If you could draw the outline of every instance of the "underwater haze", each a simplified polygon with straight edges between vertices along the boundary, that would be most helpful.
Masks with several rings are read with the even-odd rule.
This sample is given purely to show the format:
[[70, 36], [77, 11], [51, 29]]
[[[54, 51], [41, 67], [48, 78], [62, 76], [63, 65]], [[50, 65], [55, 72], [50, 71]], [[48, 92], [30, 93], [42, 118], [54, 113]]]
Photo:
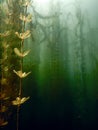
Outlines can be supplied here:
[[[40, 129], [45, 130], [89, 130], [91, 129], [98, 130], [98, 0], [33, 0], [32, 5], [28, 6], [27, 13], [32, 15], [32, 21], [31, 21], [25, 25], [25, 29], [29, 29], [31, 33], [31, 37], [24, 41], [24, 50], [30, 49], [29, 55], [24, 58], [22, 62], [23, 64], [23, 68], [26, 72], [30, 71], [31, 72], [29, 76], [22, 80], [23, 88], [21, 93], [25, 96], [30, 96], [30, 99], [26, 103], [21, 105], [19, 113], [19, 130], [36, 130]], [[7, 29], [11, 29], [11, 33], [20, 31], [22, 27], [21, 22], [17, 20], [18, 13], [22, 12], [22, 8], [18, 4], [17, 0], [0, 0], [0, 17], [1, 21], [0, 28], [1, 29], [0, 33]], [[16, 36], [11, 35], [13, 36], [8, 38], [9, 44], [11, 44], [10, 48], [8, 52], [10, 58], [8, 60], [8, 64], [12, 63], [9, 73], [11, 72], [11, 78], [8, 76], [10, 83], [13, 87], [11, 93], [13, 100], [17, 94], [18, 78], [13, 76], [13, 69], [19, 70], [20, 59], [14, 55], [13, 48], [16, 46], [22, 48], [16, 43], [20, 40], [16, 40]], [[12, 116], [9, 120], [9, 125], [2, 127], [2, 130], [16, 130], [16, 109], [14, 107]], [[12, 13], [13, 11], [14, 16], [13, 18], [14, 24], [9, 26], [5, 26], [2, 18], [8, 17], [4, 14], [10, 7]], [[2, 53], [2, 49], [0, 46], [0, 57], [4, 57]], [[15, 2], [14, 7], [10, 6], [10, 2]], [[0, 73], [3, 72], [0, 69]], [[1, 38], [0, 42], [2, 42]], [[0, 78], [2, 77], [0, 74]], [[16, 58], [16, 60], [13, 59]], [[1, 67], [2, 70], [2, 64]]]

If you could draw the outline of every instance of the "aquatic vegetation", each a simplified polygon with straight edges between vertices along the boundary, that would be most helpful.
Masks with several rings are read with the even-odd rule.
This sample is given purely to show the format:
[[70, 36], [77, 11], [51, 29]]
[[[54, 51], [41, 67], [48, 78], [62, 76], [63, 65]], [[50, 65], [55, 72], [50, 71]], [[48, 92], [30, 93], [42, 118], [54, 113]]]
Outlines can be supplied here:
[[3, 119], [5, 118], [0, 117], [0, 126], [4, 126], [8, 124], [8, 122]]
[[16, 97], [16, 100], [12, 101], [12, 104], [15, 105], [20, 105], [27, 101], [30, 97], [26, 97], [20, 98], [21, 97]]
[[22, 6], [27, 7], [30, 5], [31, 5], [31, 0], [27, 0], [25, 1], [21, 1], [18, 3]]
[[4, 99], [5, 97], [5, 93], [1, 93], [0, 91], [0, 99]]
[[[17, 123], [16, 121], [17, 129], [18, 130], [19, 125], [18, 120], [19, 122], [19, 111], [20, 105], [26, 102], [30, 97], [23, 97], [22, 99], [22, 89], [23, 85], [22, 82], [22, 78], [24, 78], [28, 76], [31, 72], [23, 72], [23, 59], [29, 54], [30, 50], [25, 50], [24, 52], [24, 41], [31, 36], [31, 31], [25, 27], [27, 23], [28, 25], [32, 20], [32, 15], [27, 13], [27, 8], [31, 3], [31, 1], [27, 0], [18, 0], [18, 3], [17, 0], [11, 1], [13, 0], [6, 0], [4, 6], [6, 6], [6, 10], [3, 10], [3, 8], [0, 8], [0, 10], [2, 13], [0, 12], [0, 20], [2, 27], [0, 26], [1, 31], [0, 32], [0, 42], [1, 46], [0, 63], [1, 67], [0, 80], [0, 120], [0, 126], [4, 126], [8, 124], [8, 121], [11, 111], [10, 111], [14, 105], [17, 107], [16, 117]], [[15, 7], [13, 9], [13, 7], [15, 3]], [[20, 71], [16, 71], [17, 68]], [[16, 77], [15, 75], [16, 73]]]
[[1, 85], [7, 84], [7, 79], [6, 78], [2, 78], [1, 81]]
[[31, 72], [25, 73], [27, 72], [22, 72], [21, 70], [17, 71], [13, 70], [14, 73], [21, 78], [24, 78], [28, 76]]
[[32, 15], [30, 14], [27, 16], [20, 14], [20, 20], [25, 21], [23, 22], [27, 22], [27, 23], [32, 21]]
[[5, 49], [7, 49], [9, 46], [10, 45], [5, 42], [3, 42], [2, 47]]
[[6, 112], [8, 108], [6, 106], [2, 106], [0, 110], [1, 114], [2, 113]]
[[14, 52], [15, 52], [17, 56], [22, 57], [24, 57], [29, 54], [30, 50], [28, 50], [24, 52], [19, 52], [21, 51], [17, 48], [14, 48]]
[[21, 33], [15, 32], [15, 33], [18, 37], [19, 38], [23, 40], [29, 37], [30, 37], [31, 33], [30, 35], [30, 30], [26, 30], [28, 31]]
[[[72, 4], [66, 5], [67, 0], [53, 0], [55, 1], [50, 0], [49, 5], [45, 7], [44, 1], [46, 2], [48, 0], [34, 0], [35, 5], [31, 5], [31, 0], [0, 0], [0, 1], [4, 2], [0, 7], [0, 71], [0, 126], [4, 128], [9, 127], [14, 121], [14, 128], [17, 124], [17, 128], [12, 130], [20, 129], [21, 130], [25, 130], [27, 128], [21, 129], [21, 126], [25, 127], [25, 124], [29, 128], [30, 125], [35, 126], [39, 122], [41, 127], [41, 122], [45, 127], [51, 119], [51, 124], [59, 125], [61, 121], [62, 126], [59, 128], [68, 124], [68, 129], [72, 123], [72, 127], [76, 125], [76, 128], [72, 129], [78, 130], [83, 128], [82, 125], [85, 125], [87, 121], [87, 126], [90, 126], [89, 121], [95, 125], [95, 120], [98, 119], [97, 111], [98, 105], [97, 106], [98, 96], [98, 55], [97, 57], [98, 49], [98, 26], [96, 26], [98, 22], [98, 16], [94, 17], [93, 10], [90, 9], [90, 15], [93, 15], [94, 21], [89, 19], [87, 20], [88, 15], [80, 9], [83, 4], [77, 5], [72, 2]], [[34, 98], [28, 98], [31, 97], [28, 93], [30, 93]], [[28, 112], [30, 107], [32, 112]], [[63, 1], [65, 4], [61, 4], [61, 1]], [[32, 15], [28, 14], [32, 11]], [[55, 123], [55, 118], [58, 124]], [[54, 3], [58, 1], [57, 5]], [[12, 121], [14, 114], [14, 119], [12, 123]], [[72, 0], [77, 2], [78, 0]], [[96, 0], [90, 0], [91, 2]], [[32, 70], [32, 76], [31, 73], [31, 68]], [[28, 106], [25, 108], [26, 104]], [[46, 12], [44, 8], [47, 10]]]
[[2, 37], [6, 37], [10, 35], [10, 31], [5, 31], [4, 33], [0, 33], [1, 38]]

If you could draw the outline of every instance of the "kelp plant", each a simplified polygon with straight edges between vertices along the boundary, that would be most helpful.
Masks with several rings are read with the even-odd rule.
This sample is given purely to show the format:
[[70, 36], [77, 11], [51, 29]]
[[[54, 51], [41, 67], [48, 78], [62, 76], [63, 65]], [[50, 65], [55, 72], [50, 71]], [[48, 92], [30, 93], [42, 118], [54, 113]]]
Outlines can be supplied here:
[[[30, 32], [31, 31], [26, 29], [26, 24], [27, 24], [32, 21], [32, 17], [30, 13], [29, 15], [27, 11], [29, 5], [31, 4], [31, 1], [20, 0], [16, 1], [19, 2], [19, 6], [21, 7], [21, 12], [19, 15], [19, 21], [18, 19], [20, 26], [21, 24], [20, 29], [21, 32], [15, 32], [16, 31], [12, 28], [14, 27], [15, 23], [13, 23], [13, 19], [11, 19], [9, 15], [8, 20], [8, 24], [12, 24], [11, 27], [12, 27], [10, 30], [8, 27], [6, 31], [3, 25], [3, 28], [0, 27], [1, 31], [2, 30], [0, 34], [0, 42], [2, 43], [0, 48], [1, 50], [1, 61], [0, 59], [1, 68], [0, 72], [1, 72], [0, 76], [1, 80], [0, 85], [0, 126], [4, 126], [8, 124], [8, 116], [10, 116], [9, 112], [6, 111], [8, 110], [10, 105], [17, 106], [17, 112], [16, 116], [17, 120], [17, 130], [19, 129], [19, 113], [20, 105], [27, 101], [30, 98], [28, 97], [22, 97], [22, 94], [23, 78], [27, 77], [31, 72], [26, 73], [26, 72], [23, 71], [23, 60], [25, 56], [29, 54], [30, 50], [24, 51], [24, 49], [25, 39], [29, 38], [31, 34]], [[15, 88], [14, 89], [17, 91], [15, 96], [16, 96], [16, 99], [11, 101], [11, 99], [14, 99], [15, 97], [13, 96], [12, 98], [11, 94], [13, 93], [13, 88], [11, 90], [10, 80], [12, 80], [10, 77], [9, 71], [13, 71], [14, 76], [16, 73], [16, 76], [19, 80], [19, 87]], [[13, 58], [11, 58], [11, 54], [13, 54], [13, 51], [16, 56], [14, 56], [14, 57], [18, 63], [17, 64], [19, 63], [18, 68], [19, 66], [21, 68], [18, 70], [16, 70], [17, 67], [11, 66], [10, 63], [11, 62]], [[16, 38], [18, 42], [18, 44], [16, 47], [12, 47], [16, 45], [17, 44], [11, 45], [12, 40], [8, 40], [10, 39], [14, 31], [14, 40]], [[11, 2], [12, 1], [7, 1], [10, 6]], [[2, 20], [0, 20], [1, 24], [3, 24]], [[1, 11], [0, 13], [2, 13], [2, 8], [0, 11]], [[8, 14], [11, 15], [11, 14], [12, 13]], [[14, 58], [14, 60], [13, 63], [15, 60]], [[13, 80], [13, 84], [14, 82]], [[14, 78], [13, 79], [14, 80]]]

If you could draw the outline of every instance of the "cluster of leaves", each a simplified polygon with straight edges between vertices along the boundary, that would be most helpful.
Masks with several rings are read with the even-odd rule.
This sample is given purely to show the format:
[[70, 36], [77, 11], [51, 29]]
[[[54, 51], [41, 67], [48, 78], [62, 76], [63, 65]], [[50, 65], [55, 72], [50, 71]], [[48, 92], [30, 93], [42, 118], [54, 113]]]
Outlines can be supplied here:
[[[27, 0], [4, 0], [0, 5], [0, 25], [3, 25], [1, 26], [0, 27], [0, 51], [0, 66], [1, 64], [0, 75], [0, 126], [4, 126], [4, 125], [8, 124], [9, 114], [11, 112], [10, 109], [12, 106], [13, 105], [17, 105], [18, 107], [30, 98], [28, 97], [21, 97], [22, 95], [22, 78], [24, 78], [30, 74], [31, 72], [25, 73], [27, 72], [23, 72], [23, 58], [27, 55], [29, 54], [30, 50], [24, 51], [24, 41], [25, 39], [30, 37], [30, 30], [25, 31], [25, 24], [31, 22], [32, 18], [30, 14], [28, 16], [27, 12], [27, 8], [31, 3], [31, 1]], [[20, 70], [18, 71], [15, 70], [19, 68], [20, 66]], [[2, 9], [6, 7], [6, 10]]]

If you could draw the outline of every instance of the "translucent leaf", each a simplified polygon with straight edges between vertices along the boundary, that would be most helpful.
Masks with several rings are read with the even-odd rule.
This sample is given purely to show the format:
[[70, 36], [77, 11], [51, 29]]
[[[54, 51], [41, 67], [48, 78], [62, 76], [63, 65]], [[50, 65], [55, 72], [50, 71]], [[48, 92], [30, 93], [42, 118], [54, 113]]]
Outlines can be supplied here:
[[20, 20], [21, 20], [25, 22], [31, 22], [32, 20], [32, 15], [30, 14], [27, 16], [23, 16], [25, 15], [20, 14]]
[[30, 30], [27, 30], [27, 31], [23, 33], [17, 33], [19, 32], [14, 33], [18, 36], [18, 38], [22, 39], [22, 40], [27, 38], [30, 37], [31, 33], [30, 34]]
[[27, 55], [29, 55], [27, 54], [31, 51], [30, 50], [24, 51], [26, 52], [21, 53], [18, 48], [14, 48], [14, 51], [17, 56], [21, 57], [25, 57]]
[[21, 78], [24, 78], [28, 76], [31, 72], [25, 73], [27, 72], [23, 72], [20, 70], [21, 71], [17, 71], [13, 70], [14, 73]]
[[27, 101], [30, 97], [22, 97], [24, 98], [17, 97], [16, 100], [12, 101], [13, 106], [14, 105], [18, 105], [22, 104]]

